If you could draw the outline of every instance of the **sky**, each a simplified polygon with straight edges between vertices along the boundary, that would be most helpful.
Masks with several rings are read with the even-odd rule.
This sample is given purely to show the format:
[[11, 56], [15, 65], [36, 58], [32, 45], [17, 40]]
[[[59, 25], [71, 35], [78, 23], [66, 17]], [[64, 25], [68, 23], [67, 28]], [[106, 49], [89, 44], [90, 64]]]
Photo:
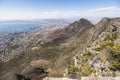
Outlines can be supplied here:
[[96, 19], [106, 17], [119, 17], [120, 15], [120, 0], [0, 0], [0, 20], [27, 20], [44, 19], [77, 19], [81, 18]]

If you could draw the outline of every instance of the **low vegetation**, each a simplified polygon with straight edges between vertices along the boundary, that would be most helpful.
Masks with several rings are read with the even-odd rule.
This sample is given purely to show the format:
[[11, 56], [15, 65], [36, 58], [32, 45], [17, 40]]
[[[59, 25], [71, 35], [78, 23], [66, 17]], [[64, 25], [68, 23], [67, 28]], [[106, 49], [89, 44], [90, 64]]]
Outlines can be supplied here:
[[116, 43], [116, 41], [114, 40], [108, 40], [110, 41], [105, 41], [100, 43], [98, 47], [95, 48], [96, 51], [100, 51], [106, 49], [109, 54], [108, 59], [110, 61], [111, 65], [107, 67], [112, 70], [118, 70], [120, 67], [120, 43]]
[[82, 76], [87, 76], [91, 74], [91, 72], [89, 64], [85, 64], [84, 63], [83, 68]]
[[110, 47], [114, 46], [115, 42], [114, 40], [110, 40], [108, 41], [104, 41], [99, 44], [98, 47], [97, 47], [93, 50], [99, 51], [103, 50], [105, 48], [109, 47], [110, 45]]

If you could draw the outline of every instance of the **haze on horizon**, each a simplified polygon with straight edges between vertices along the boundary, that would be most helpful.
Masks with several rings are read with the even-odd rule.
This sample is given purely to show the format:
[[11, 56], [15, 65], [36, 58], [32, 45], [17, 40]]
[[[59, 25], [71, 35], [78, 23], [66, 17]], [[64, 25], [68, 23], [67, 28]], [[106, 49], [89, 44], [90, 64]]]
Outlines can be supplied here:
[[43, 19], [76, 19], [81, 18], [94, 19], [98, 19], [104, 17], [119, 17], [120, 15], [120, 0], [0, 0], [0, 20], [26, 20]]

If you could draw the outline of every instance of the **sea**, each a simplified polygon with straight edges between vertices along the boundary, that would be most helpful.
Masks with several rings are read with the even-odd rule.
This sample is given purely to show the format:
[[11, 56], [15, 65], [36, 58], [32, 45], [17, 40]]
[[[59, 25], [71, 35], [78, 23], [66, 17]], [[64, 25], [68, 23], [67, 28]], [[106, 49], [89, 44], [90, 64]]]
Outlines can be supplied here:
[[12, 21], [14, 22], [11, 21], [9, 22], [0, 22], [0, 33], [5, 32], [20, 32], [32, 30], [36, 29], [41, 27], [41, 24], [37, 22], [27, 22], [21, 21], [23, 22], [19, 21]]

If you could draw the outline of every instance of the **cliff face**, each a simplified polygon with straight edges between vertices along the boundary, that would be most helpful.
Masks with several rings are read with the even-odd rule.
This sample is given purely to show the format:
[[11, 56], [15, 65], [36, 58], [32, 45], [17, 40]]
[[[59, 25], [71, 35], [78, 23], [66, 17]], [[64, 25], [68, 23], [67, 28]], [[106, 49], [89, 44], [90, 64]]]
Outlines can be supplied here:
[[40, 38], [36, 36], [37, 39], [35, 41], [36, 45], [29, 47], [29, 50], [18, 56], [5, 63], [1, 63], [1, 67], [0, 69], [1, 73], [0, 75], [1, 80], [13, 80], [13, 75], [17, 73], [24, 75], [31, 78], [33, 80], [37, 80], [44, 76], [43, 75], [35, 73], [31, 73], [31, 71], [35, 69], [33, 68], [38, 68], [42, 67], [43, 68], [49, 72], [49, 76], [67, 76], [73, 78], [79, 78], [82, 76], [120, 76], [120, 71], [119, 73], [120, 67], [120, 32], [120, 18], [103, 18], [98, 24], [94, 25], [89, 21], [85, 19], [80, 19], [80, 20], [73, 23], [72, 23], [65, 28], [55, 30], [50, 32], [45, 39], [39, 42], [36, 41]]

